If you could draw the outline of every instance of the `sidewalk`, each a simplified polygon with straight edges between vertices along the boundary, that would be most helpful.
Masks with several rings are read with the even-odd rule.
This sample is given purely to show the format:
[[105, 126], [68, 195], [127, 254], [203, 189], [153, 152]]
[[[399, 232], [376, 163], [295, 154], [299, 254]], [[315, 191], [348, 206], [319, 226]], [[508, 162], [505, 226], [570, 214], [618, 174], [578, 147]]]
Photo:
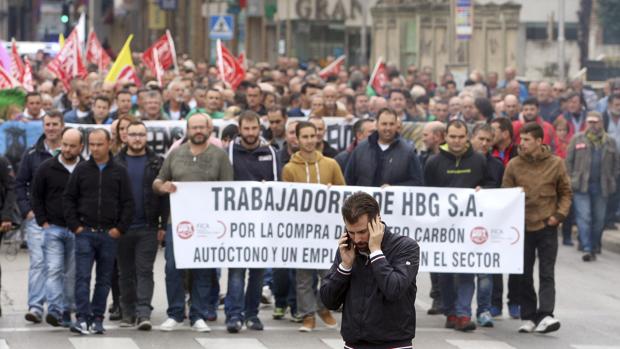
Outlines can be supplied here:
[[618, 253], [620, 253], [620, 230], [617, 229], [613, 230], [604, 230], [602, 238], [602, 248], [607, 251]]

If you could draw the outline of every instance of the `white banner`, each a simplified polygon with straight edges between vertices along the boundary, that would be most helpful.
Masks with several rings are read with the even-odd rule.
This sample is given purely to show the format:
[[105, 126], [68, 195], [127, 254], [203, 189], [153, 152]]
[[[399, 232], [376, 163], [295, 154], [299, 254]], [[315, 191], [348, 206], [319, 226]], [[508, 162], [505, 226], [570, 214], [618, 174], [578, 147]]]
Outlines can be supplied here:
[[471, 189], [412, 187], [389, 187], [384, 189], [368, 187], [340, 186], [276, 182], [176, 182], [177, 192], [170, 195], [175, 262], [178, 268], [207, 268], [222, 267], [328, 269], [333, 262], [337, 248], [337, 239], [344, 233], [344, 224], [341, 214], [341, 207], [347, 197], [357, 191], [368, 192], [378, 200], [381, 206], [381, 217], [393, 233], [408, 236], [418, 241], [421, 249], [420, 271], [470, 273], [503, 273], [522, 274], [523, 268], [524, 195], [521, 189], [484, 189], [477, 192]]

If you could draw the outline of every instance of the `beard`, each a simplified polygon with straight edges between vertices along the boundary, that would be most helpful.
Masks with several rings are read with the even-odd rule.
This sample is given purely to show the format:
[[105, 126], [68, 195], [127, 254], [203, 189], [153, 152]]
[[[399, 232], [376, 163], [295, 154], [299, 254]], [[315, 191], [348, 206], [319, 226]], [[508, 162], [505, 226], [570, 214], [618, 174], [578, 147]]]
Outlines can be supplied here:
[[135, 153], [139, 153], [143, 151], [145, 149], [146, 145], [146, 144], [138, 146], [140, 147], [133, 146], [130, 142], [127, 146], [131, 151]]
[[207, 142], [207, 138], [205, 134], [201, 133], [196, 133], [190, 137], [190, 142], [195, 145], [202, 145], [206, 143]]
[[257, 136], [241, 136], [242, 139], [245, 144], [251, 146], [256, 145], [259, 139]]
[[64, 161], [69, 162], [73, 162], [78, 156], [79, 155], [75, 155], [68, 153], [61, 153], [61, 156]]

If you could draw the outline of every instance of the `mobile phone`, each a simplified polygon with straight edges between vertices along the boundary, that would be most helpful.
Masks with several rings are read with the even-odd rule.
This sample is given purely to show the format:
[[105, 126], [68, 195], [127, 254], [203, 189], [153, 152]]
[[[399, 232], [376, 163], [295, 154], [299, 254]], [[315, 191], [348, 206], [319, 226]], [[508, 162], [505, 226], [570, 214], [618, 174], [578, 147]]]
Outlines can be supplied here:
[[351, 238], [349, 234], [347, 234], [347, 238], [346, 242], [347, 246], [347, 250], [350, 250], [352, 247], [352, 242]]

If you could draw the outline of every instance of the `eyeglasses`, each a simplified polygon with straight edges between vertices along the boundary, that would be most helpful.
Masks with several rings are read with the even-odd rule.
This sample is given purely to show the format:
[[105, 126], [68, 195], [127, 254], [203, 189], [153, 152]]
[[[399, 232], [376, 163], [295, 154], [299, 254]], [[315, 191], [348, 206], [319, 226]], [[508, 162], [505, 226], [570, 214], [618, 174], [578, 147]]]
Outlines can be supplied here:
[[145, 133], [128, 133], [127, 135], [128, 137], [137, 138], [146, 138], [147, 136], [147, 134]]

